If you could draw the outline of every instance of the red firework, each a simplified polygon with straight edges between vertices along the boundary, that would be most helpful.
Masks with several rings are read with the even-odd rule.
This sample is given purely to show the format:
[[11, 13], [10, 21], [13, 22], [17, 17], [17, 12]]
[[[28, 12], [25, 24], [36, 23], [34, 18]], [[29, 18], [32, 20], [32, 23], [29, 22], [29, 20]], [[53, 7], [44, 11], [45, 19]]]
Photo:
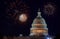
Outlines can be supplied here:
[[15, 0], [17, 1], [6, 1], [8, 2], [8, 6], [6, 10], [7, 14], [13, 19], [14, 19], [14, 20], [19, 22], [19, 18], [20, 14], [24, 13], [27, 14], [29, 13], [29, 8], [25, 3], [20, 0]]
[[53, 15], [55, 13], [56, 9], [56, 5], [52, 3], [48, 3], [44, 5], [44, 7], [43, 12], [48, 15]]

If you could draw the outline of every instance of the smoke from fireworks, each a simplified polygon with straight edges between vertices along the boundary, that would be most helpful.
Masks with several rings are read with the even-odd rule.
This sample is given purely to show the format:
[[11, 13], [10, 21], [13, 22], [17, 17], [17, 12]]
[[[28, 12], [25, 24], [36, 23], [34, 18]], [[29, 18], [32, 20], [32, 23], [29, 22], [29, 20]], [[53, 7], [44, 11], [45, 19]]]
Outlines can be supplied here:
[[56, 9], [56, 5], [51, 3], [48, 3], [44, 5], [44, 9], [43, 10], [44, 14], [51, 15], [53, 15], [54, 14]]

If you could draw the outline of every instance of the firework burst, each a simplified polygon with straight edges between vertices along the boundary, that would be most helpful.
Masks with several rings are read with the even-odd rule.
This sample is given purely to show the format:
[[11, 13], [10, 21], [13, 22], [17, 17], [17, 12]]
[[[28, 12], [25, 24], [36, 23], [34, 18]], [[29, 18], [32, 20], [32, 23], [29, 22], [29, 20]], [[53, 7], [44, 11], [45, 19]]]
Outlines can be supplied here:
[[29, 13], [29, 8], [24, 2], [20, 0], [15, 0], [17, 1], [8, 1], [7, 0], [8, 4], [6, 11], [9, 16], [13, 19], [16, 21], [14, 22], [19, 21], [19, 18], [20, 14], [24, 13], [27, 14]]
[[53, 15], [55, 13], [56, 9], [56, 5], [53, 3], [48, 3], [44, 5], [44, 9], [43, 10], [44, 14], [49, 15]]

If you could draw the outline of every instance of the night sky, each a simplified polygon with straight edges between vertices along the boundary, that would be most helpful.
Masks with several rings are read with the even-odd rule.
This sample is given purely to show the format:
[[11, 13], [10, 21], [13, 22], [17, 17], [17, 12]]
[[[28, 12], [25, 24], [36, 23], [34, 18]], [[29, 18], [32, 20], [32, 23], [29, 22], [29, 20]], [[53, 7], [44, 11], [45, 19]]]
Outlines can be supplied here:
[[[40, 8], [42, 13], [41, 13], [43, 18], [46, 20], [47, 25], [49, 32], [50, 35], [55, 35], [59, 33], [60, 33], [60, 16], [59, 18], [60, 14], [60, 10], [59, 12], [60, 8], [59, 10], [60, 6], [60, 4], [58, 0], [0, 0], [0, 34], [3, 35], [7, 35], [14, 36], [14, 35], [18, 36], [19, 34], [23, 34], [25, 36], [30, 34], [30, 31], [31, 25], [34, 19], [37, 15], [38, 8]], [[50, 15], [50, 12], [49, 14], [47, 13], [48, 14], [44, 13], [44, 5], [49, 3], [49, 2], [55, 6], [54, 8], [56, 8], [54, 12], [52, 12], [54, 13]], [[22, 14], [23, 13], [27, 14], [28, 18], [29, 19], [25, 22], [24, 23], [20, 22], [18, 18], [20, 14]]]

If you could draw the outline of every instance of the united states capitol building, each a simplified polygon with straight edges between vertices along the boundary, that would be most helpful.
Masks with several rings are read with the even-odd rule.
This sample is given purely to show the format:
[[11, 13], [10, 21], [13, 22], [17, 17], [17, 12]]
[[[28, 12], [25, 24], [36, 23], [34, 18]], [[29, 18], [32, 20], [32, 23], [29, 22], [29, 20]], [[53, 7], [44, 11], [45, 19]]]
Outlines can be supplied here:
[[45, 20], [41, 15], [40, 8], [37, 13], [37, 15], [35, 19], [34, 18], [32, 25], [31, 23], [32, 27], [30, 29], [30, 35], [28, 36], [24, 36], [26, 37], [22, 36], [22, 35], [21, 33], [19, 37], [15, 37], [11, 38], [12, 37], [5, 38], [7, 37], [3, 37], [3, 39], [53, 39], [50, 37], [48, 37], [48, 30], [47, 25], [45, 21]]

